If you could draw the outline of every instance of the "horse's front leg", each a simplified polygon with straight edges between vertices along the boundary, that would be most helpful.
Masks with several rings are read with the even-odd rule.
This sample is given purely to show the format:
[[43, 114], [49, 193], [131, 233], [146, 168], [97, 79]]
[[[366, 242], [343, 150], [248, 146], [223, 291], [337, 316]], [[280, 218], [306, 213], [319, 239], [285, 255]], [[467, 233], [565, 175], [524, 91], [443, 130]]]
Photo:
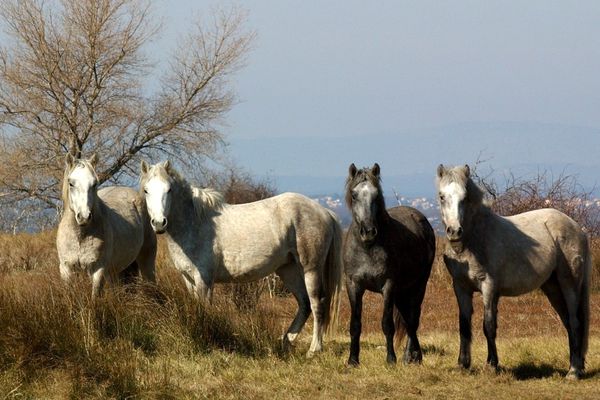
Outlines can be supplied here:
[[384, 284], [382, 292], [384, 304], [383, 306], [382, 329], [386, 338], [387, 356], [387, 364], [395, 364], [397, 360], [394, 348], [394, 339], [395, 327], [393, 317], [394, 300], [393, 291], [393, 284], [391, 280], [389, 280]]
[[73, 270], [72, 266], [69, 264], [63, 261], [62, 260], [59, 264], [59, 268], [61, 280], [66, 284], [69, 284], [72, 278]]
[[106, 279], [105, 266], [95, 266], [91, 274], [92, 280], [92, 297], [97, 298], [100, 294], [105, 284]]
[[484, 308], [484, 312], [483, 327], [485, 336], [487, 341], [488, 351], [487, 364], [494, 368], [498, 368], [498, 357], [495, 339], [496, 341], [497, 321], [497, 309], [499, 300], [499, 296], [496, 290], [494, 289], [492, 284], [486, 284], [484, 283], [482, 287], [482, 293]]
[[194, 275], [194, 286], [195, 294], [196, 298], [206, 303], [211, 303], [212, 299], [212, 291], [214, 282], [213, 275], [212, 271], [196, 269], [196, 273]]
[[454, 282], [453, 285], [459, 308], [459, 320], [460, 342], [460, 351], [458, 361], [459, 365], [465, 368], [469, 368], [471, 364], [471, 348], [472, 332], [471, 321], [473, 310], [472, 300], [473, 292], [462, 286], [461, 284]]
[[347, 288], [351, 309], [350, 332], [351, 337], [350, 348], [350, 353], [348, 361], [348, 365], [355, 366], [359, 364], [360, 341], [361, 329], [362, 298], [364, 294], [364, 288], [349, 279], [347, 281]]

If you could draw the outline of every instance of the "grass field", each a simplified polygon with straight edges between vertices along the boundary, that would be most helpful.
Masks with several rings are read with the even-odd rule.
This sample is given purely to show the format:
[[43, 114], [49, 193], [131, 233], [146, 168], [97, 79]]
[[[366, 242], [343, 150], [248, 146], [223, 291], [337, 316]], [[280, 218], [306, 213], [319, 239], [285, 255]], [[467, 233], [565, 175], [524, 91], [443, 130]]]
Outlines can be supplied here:
[[142, 285], [111, 290], [95, 303], [91, 301], [86, 281], [67, 289], [59, 282], [51, 232], [38, 236], [0, 237], [0, 260], [0, 399], [25, 398], [363, 398], [376, 399], [399, 398], [549, 398], [595, 399], [600, 395], [600, 294], [595, 290], [591, 302], [592, 323], [586, 378], [577, 382], [563, 379], [569, 365], [566, 333], [543, 295], [536, 293], [521, 297], [501, 300], [499, 314], [498, 349], [502, 368], [499, 373], [485, 369], [486, 348], [481, 326], [481, 298], [475, 298], [473, 364], [471, 371], [464, 371], [455, 366], [458, 353], [457, 308], [446, 271], [439, 265], [435, 266], [423, 307], [420, 334], [425, 360], [421, 366], [385, 366], [384, 336], [380, 332], [380, 297], [370, 294], [365, 298], [361, 367], [345, 367], [349, 339], [346, 333], [349, 312], [345, 297], [341, 307], [341, 329], [326, 340], [324, 353], [310, 359], [303, 357], [309, 345], [310, 320], [294, 349], [284, 353], [277, 340], [293, 317], [296, 306], [291, 298], [263, 296], [258, 310], [239, 312], [223, 293], [217, 292], [214, 306], [205, 309], [189, 299], [179, 277], [163, 254], [159, 259], [158, 286], [152, 287]]

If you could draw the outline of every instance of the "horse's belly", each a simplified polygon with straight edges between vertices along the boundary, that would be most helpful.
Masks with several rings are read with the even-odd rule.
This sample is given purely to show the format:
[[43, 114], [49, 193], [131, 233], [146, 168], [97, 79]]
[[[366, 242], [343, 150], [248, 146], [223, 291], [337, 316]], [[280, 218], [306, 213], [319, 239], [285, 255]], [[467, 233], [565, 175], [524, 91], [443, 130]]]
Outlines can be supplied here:
[[276, 270], [281, 266], [289, 262], [289, 252], [281, 250], [271, 253], [250, 250], [230, 251], [223, 251], [223, 268], [217, 268], [215, 282], [246, 282], [258, 280], [268, 275]]

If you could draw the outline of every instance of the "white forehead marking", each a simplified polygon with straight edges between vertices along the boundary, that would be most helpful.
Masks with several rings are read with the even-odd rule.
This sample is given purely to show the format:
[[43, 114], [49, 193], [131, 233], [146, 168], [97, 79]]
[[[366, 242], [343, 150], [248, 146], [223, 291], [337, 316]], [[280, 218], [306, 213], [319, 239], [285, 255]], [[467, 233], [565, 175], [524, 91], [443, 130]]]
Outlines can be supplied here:
[[463, 199], [466, 195], [466, 189], [457, 183], [456, 182], [452, 182], [440, 188], [440, 192], [445, 196], [457, 197]]
[[69, 178], [78, 183], [84, 185], [90, 186], [95, 182], [95, 177], [92, 171], [88, 168], [83, 165], [79, 165], [74, 168], [69, 177]]
[[357, 185], [354, 190], [363, 194], [366, 193], [376, 193], [377, 189], [372, 183], [368, 181], [364, 181]]
[[149, 193], [166, 192], [169, 186], [167, 181], [163, 179], [159, 176], [155, 175], [148, 180], [146, 184], [146, 188], [145, 188], [148, 192]]

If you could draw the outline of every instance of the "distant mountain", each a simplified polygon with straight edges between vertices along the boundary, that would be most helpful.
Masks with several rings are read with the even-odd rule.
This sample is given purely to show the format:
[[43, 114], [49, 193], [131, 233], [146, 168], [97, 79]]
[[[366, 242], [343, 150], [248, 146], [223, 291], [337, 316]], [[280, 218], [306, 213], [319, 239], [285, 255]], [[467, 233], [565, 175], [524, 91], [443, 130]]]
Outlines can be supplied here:
[[[417, 197], [415, 198], [405, 197], [385, 196], [386, 207], [389, 208], [400, 205], [413, 207], [422, 212], [428, 219], [435, 229], [439, 229], [440, 225], [439, 212], [438, 206], [436, 200], [424, 197]], [[312, 197], [321, 205], [334, 211], [339, 216], [341, 224], [344, 228], [350, 225], [351, 221], [351, 213], [344, 203], [344, 199], [339, 195], [325, 195]]]
[[479, 158], [487, 161], [480, 166], [486, 173], [489, 168], [494, 168], [494, 176], [501, 181], [509, 171], [519, 176], [528, 176], [547, 169], [556, 175], [564, 171], [570, 174], [577, 174], [580, 182], [587, 187], [597, 186], [600, 181], [600, 129], [538, 123], [503, 122], [499, 123], [467, 123], [410, 131], [402, 131], [392, 134], [368, 135], [357, 137], [309, 137], [233, 139], [230, 147], [232, 155], [243, 165], [257, 175], [270, 177], [281, 191], [295, 191], [313, 195], [321, 193], [342, 193], [348, 164], [355, 162], [357, 166], [371, 166], [375, 161], [381, 165], [385, 194], [391, 194], [392, 189], [405, 196], [432, 196], [434, 191], [433, 180], [438, 163], [453, 164], [473, 163]]

